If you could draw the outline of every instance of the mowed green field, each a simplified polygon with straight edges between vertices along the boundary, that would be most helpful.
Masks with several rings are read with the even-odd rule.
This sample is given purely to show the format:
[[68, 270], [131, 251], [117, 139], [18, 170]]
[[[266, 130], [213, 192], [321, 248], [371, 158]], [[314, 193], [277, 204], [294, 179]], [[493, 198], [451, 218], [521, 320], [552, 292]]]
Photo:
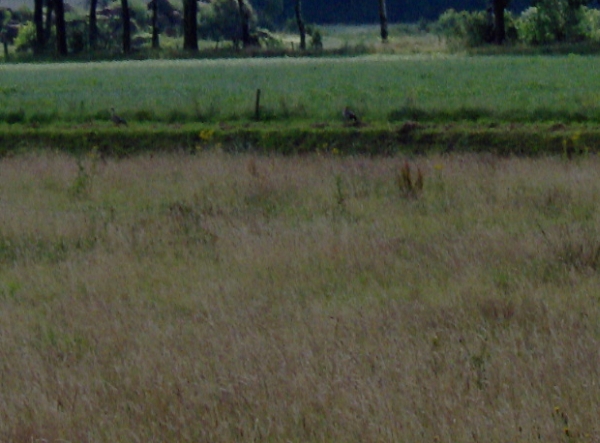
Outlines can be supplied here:
[[551, 121], [600, 121], [598, 99], [600, 92], [600, 58], [579, 56], [539, 57], [390, 56], [374, 55], [354, 58], [302, 58], [154, 61], [0, 65], [0, 120], [12, 122], [78, 122], [108, 119], [110, 106], [131, 121], [164, 121], [171, 122], [244, 120], [252, 117], [256, 88], [262, 89], [263, 115], [265, 119], [320, 121], [340, 120], [343, 106], [350, 105], [368, 122], [382, 122], [394, 119], [452, 120]]

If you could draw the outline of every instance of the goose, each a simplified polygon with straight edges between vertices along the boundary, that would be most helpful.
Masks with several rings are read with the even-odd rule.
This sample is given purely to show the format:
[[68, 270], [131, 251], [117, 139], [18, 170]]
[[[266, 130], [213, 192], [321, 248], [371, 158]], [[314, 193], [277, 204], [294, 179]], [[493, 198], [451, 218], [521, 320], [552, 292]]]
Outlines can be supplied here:
[[115, 113], [114, 107], [112, 108], [111, 109], [111, 119], [113, 123], [117, 126], [123, 125], [127, 126], [127, 124], [126, 120], [119, 116]]
[[349, 122], [354, 122], [352, 123], [358, 124], [359, 123], [359, 119], [357, 115], [347, 106], [346, 106], [343, 112], [344, 119]]

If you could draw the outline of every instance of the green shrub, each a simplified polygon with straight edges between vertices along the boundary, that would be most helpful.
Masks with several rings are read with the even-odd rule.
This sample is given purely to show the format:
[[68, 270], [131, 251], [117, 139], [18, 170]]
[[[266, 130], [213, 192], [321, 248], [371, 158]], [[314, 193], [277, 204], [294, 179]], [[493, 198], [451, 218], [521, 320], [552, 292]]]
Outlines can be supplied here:
[[129, 5], [130, 10], [131, 18], [138, 26], [138, 27], [143, 28], [147, 26], [151, 26], [150, 14], [148, 12], [148, 8], [145, 1], [137, 0], [130, 0]]
[[71, 13], [67, 18], [67, 43], [70, 53], [75, 54], [83, 52], [87, 47], [87, 25], [85, 19], [80, 16]]
[[[240, 33], [240, 26], [239, 7], [236, 0], [216, 0], [210, 3], [200, 3], [198, 33], [201, 38], [210, 39], [215, 41], [230, 40], [239, 45]], [[250, 14], [250, 21], [251, 29], [256, 29], [257, 15], [249, 2], [245, 1], [246, 7]]]
[[[436, 32], [444, 37], [451, 43], [462, 45], [468, 47], [475, 47], [494, 42], [494, 29], [493, 16], [487, 11], [476, 11], [472, 12], [449, 9], [442, 14], [434, 27]], [[508, 11], [505, 12], [505, 28], [507, 41], [513, 41], [517, 39], [517, 29], [514, 16]]]
[[[68, 13], [65, 18], [67, 22], [66, 31], [67, 29], [67, 43], [70, 53], [76, 54], [84, 51], [87, 46], [87, 26], [85, 18], [74, 13]], [[14, 43], [15, 47], [18, 52], [27, 52], [33, 50], [36, 43], [36, 31], [34, 23], [30, 21], [24, 24], [20, 29]], [[46, 43], [46, 48], [53, 48], [56, 43], [54, 30], [53, 28], [50, 37]]]
[[33, 49], [36, 39], [36, 30], [33, 22], [28, 22], [21, 27], [17, 36], [15, 39], [15, 47], [18, 52], [26, 52]]
[[311, 36], [310, 47], [314, 49], [319, 49], [319, 50], [323, 48], [323, 39], [322, 34], [319, 29], [315, 28], [310, 35]]
[[283, 41], [277, 35], [265, 28], [257, 28], [256, 33], [262, 46], [267, 48], [274, 49], [278, 49], [283, 48]]
[[584, 33], [589, 40], [596, 41], [600, 41], [600, 10], [584, 6], [581, 7], [582, 15], [580, 24], [580, 28]]
[[493, 41], [493, 24], [491, 19], [485, 11], [468, 12], [466, 11], [456, 11], [453, 9], [449, 9], [442, 14], [439, 19], [437, 25], [437, 31], [451, 42], [471, 47], [481, 45]]
[[600, 16], [598, 11], [583, 6], [576, 0], [539, 0], [535, 6], [529, 8], [522, 13], [517, 23], [520, 40], [528, 44], [545, 44], [557, 42], [575, 42], [598, 38], [600, 31]]

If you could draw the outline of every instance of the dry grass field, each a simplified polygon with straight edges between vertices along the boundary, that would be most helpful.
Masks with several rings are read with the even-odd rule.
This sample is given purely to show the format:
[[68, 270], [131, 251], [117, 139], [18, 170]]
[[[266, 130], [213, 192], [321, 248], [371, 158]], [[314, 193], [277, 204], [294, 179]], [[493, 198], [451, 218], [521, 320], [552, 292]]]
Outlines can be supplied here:
[[[210, 150], [196, 155], [162, 154], [103, 161], [51, 153], [22, 154], [0, 161], [0, 442], [52, 442], [600, 442], [600, 321], [600, 159], [590, 157], [570, 162], [560, 158], [525, 159], [462, 155], [410, 159], [411, 181], [409, 186], [403, 158], [371, 158], [328, 156], [287, 157], [227, 154]], [[421, 171], [423, 187], [419, 189], [417, 168]]]

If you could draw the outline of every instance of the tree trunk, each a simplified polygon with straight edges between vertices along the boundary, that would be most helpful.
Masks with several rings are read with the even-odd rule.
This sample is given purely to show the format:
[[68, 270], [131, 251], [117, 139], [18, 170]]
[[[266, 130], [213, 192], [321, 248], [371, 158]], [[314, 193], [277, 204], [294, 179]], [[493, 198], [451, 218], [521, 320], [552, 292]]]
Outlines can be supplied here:
[[505, 9], [507, 5], [507, 0], [493, 0], [494, 24], [494, 40], [495, 44], [500, 45], [504, 43], [506, 35], [505, 24]]
[[96, 11], [97, 7], [97, 0], [90, 0], [89, 23], [89, 46], [90, 50], [96, 49], [97, 40], [98, 32]]
[[57, 51], [59, 56], [66, 56], [68, 52], [67, 49], [66, 26], [64, 14], [64, 0], [54, 0], [55, 13], [56, 29]]
[[150, 5], [152, 12], [152, 49], [159, 49], [159, 43], [158, 24], [157, 19], [158, 21], [158, 0], [151, 0]]
[[38, 54], [44, 51], [45, 44], [46, 38], [44, 26], [43, 7], [43, 0], [34, 0], [34, 23], [36, 31], [36, 39], [34, 48], [34, 52]]
[[184, 32], [184, 49], [191, 51], [198, 51], [197, 21], [197, 0], [184, 0], [184, 16], [183, 20]]
[[249, 47], [251, 42], [250, 39], [250, 26], [249, 19], [250, 21], [249, 13], [244, 3], [244, 0], [238, 0], [239, 10], [241, 22], [241, 36], [243, 47], [245, 48]]
[[386, 42], [388, 38], [388, 24], [387, 13], [386, 0], [379, 0], [379, 9], [380, 23], [381, 31], [380, 31], [382, 42]]
[[124, 54], [129, 54], [131, 51], [131, 36], [130, 17], [130, 13], [128, 4], [128, 0], [121, 0], [122, 14], [122, 26], [123, 30], [122, 33], [122, 45]]
[[306, 50], [306, 30], [302, 14], [302, 9], [301, 0], [296, 0], [295, 8], [295, 12], [297, 24], [300, 36], [300, 50]]
[[45, 41], [49, 41], [51, 36], [52, 18], [53, 11], [54, 7], [54, 1], [52, 0], [46, 0], [46, 6], [45, 29]]

